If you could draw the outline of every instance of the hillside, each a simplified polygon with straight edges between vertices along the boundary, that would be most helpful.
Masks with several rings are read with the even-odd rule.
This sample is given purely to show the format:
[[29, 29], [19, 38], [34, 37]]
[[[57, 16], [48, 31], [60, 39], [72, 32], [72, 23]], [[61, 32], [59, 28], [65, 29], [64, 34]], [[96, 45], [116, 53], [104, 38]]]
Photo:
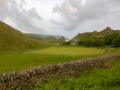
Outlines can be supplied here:
[[65, 37], [62, 36], [61, 38], [57, 40], [57, 43], [62, 44], [66, 42]]
[[31, 37], [42, 41], [42, 39], [44, 36], [38, 34], [34, 34], [30, 33], [32, 34], [28, 33], [23, 33], [25, 34], [26, 34], [26, 35]]
[[78, 32], [78, 36], [77, 34], [73, 39], [70, 40], [71, 43], [77, 44], [81, 41], [87, 40], [90, 39], [88, 40], [93, 40], [107, 37], [109, 35], [116, 34], [120, 34], [120, 30], [114, 30], [109, 27], [106, 27], [105, 29], [99, 32], [95, 31], [91, 32], [79, 33]]
[[[49, 38], [51, 38], [52, 37], [54, 41], [56, 39], [57, 40], [61, 38], [63, 36], [59, 35], [51, 35], [39, 34], [28, 33], [24, 33], [29, 36], [37, 39], [42, 41], [49, 42]], [[68, 41], [69, 40], [66, 36], [65, 39], [66, 40]], [[47, 39], [48, 39], [48, 40], [47, 41]]]
[[41, 42], [38, 40], [32, 38], [28, 36], [17, 30], [6, 24], [1, 21], [0, 22], [0, 52], [4, 51], [8, 51], [21, 50], [31, 49], [36, 48], [40, 48], [45, 47], [50, 45], [51, 44]]
[[43, 43], [44, 42], [54, 43], [58, 40], [56, 38], [52, 36], [47, 36], [49, 37], [42, 38]]
[[62, 36], [61, 38], [57, 39], [56, 38], [52, 36], [49, 36], [42, 39], [43, 42], [47, 42], [57, 44], [61, 44], [65, 42], [66, 42], [65, 37]]
[[28, 33], [24, 33], [27, 35], [35, 38], [45, 38], [51, 36], [57, 39], [61, 38], [61, 35], [51, 35], [39, 34]]

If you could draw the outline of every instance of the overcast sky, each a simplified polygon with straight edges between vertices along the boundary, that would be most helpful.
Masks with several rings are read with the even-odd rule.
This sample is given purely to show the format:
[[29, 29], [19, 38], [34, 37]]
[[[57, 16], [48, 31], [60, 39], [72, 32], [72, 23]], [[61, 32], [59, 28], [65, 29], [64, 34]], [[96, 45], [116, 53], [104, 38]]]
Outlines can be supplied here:
[[13, 27], [23, 32], [24, 33], [34, 33], [58, 35], [62, 35], [68, 37], [68, 38], [72, 38], [79, 33], [95, 31], [94, 30], [100, 31], [109, 26], [113, 29], [119, 29], [120, 31], [120, 0], [0, 0], [0, 19]]

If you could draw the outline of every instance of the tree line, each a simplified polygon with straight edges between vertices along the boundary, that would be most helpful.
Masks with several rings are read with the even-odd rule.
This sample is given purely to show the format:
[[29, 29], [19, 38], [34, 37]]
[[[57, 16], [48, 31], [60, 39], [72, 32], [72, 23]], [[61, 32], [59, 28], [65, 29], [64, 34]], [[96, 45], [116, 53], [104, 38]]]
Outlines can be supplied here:
[[91, 46], [96, 47], [107, 45], [114, 45], [116, 47], [120, 47], [120, 34], [116, 33], [115, 33], [108, 35], [104, 37], [97, 38], [93, 37], [95, 38], [84, 39], [79, 41], [78, 44], [79, 45], [81, 45], [89, 47]]

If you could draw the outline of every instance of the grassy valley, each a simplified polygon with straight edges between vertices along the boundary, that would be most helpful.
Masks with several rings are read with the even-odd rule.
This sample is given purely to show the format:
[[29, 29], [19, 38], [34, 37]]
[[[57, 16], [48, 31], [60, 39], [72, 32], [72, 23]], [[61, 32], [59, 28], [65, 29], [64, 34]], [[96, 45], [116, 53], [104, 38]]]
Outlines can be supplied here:
[[[30, 36], [26, 35], [19, 31], [2, 22], [0, 22], [0, 73], [24, 70], [27, 69], [34, 67], [48, 65], [53, 64], [57, 64], [70, 61], [81, 60], [87, 58], [93, 58], [101, 56], [103, 56], [111, 54], [119, 54], [120, 52], [120, 47], [111, 48], [105, 45], [98, 48], [90, 46], [91, 47], [86, 47], [83, 45], [60, 45], [66, 41], [64, 37], [60, 37], [59, 39], [52, 36], [44, 37], [36, 34], [34, 38], [33, 36], [35, 35]], [[36, 84], [32, 85], [27, 85], [25, 88], [28, 90], [79, 90], [119, 90], [120, 81], [119, 74], [120, 76], [119, 68], [120, 62], [115, 61], [111, 62], [109, 62], [110, 68], [97, 69], [93, 70], [87, 73], [81, 75], [77, 77], [69, 77], [63, 78], [57, 77], [53, 77], [46, 83], [42, 85], [40, 80]], [[100, 32], [95, 31], [90, 33], [87, 33], [79, 34], [69, 41], [71, 43], [77, 44], [81, 41], [85, 41], [89, 39], [92, 40], [97, 39], [97, 40], [108, 38], [111, 40], [111, 36], [109, 38], [109, 35], [115, 34], [116, 36], [116, 32], [119, 38], [119, 30], [113, 30], [110, 28], [106, 28], [106, 29]], [[59, 44], [59, 46], [52, 46], [54, 45], [49, 43], [55, 43]], [[9, 53], [4, 53], [4, 52], [8, 52]], [[112, 37], [114, 39], [114, 35]], [[37, 37], [37, 39], [36, 40], [36, 35]], [[19, 52], [22, 51], [24, 52]]]

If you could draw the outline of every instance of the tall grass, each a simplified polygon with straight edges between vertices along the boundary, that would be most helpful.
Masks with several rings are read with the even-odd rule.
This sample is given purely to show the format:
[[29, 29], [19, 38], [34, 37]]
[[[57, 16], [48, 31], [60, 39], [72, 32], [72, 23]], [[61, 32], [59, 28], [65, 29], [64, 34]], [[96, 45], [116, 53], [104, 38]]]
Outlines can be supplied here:
[[36, 90], [119, 90], [120, 88], [120, 66], [119, 68], [120, 62], [115, 62], [117, 61], [111, 63], [112, 67], [113, 68], [107, 69], [96, 69], [88, 73], [75, 78], [76, 77], [70, 78], [64, 78], [62, 79], [58, 77], [54, 77], [49, 80], [48, 83], [44, 84], [41, 84], [40, 81], [36, 84], [36, 88], [37, 86]]

